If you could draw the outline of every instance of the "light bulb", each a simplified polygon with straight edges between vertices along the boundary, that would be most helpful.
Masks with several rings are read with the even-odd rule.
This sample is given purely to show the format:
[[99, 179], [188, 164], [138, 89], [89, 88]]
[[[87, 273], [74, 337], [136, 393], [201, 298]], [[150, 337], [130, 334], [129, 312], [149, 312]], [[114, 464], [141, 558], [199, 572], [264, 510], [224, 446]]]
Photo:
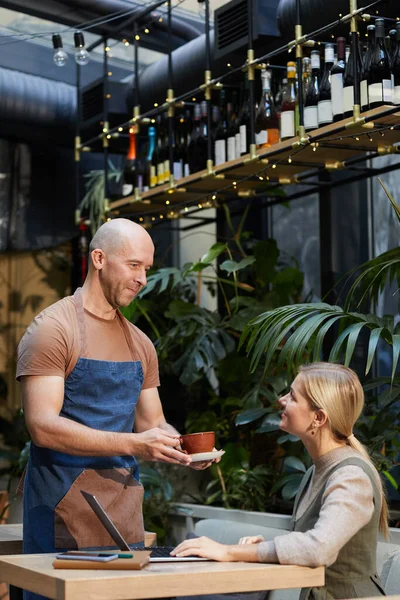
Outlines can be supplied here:
[[87, 65], [88, 64], [90, 60], [90, 56], [88, 52], [85, 48], [81, 48], [76, 51], [75, 56], [75, 60], [78, 65], [83, 66]]
[[90, 56], [88, 52], [85, 47], [84, 35], [80, 32], [74, 32], [74, 43], [76, 52], [75, 53], [75, 60], [78, 65], [83, 66], [87, 65], [90, 59]]
[[56, 66], [61, 67], [63, 67], [66, 63], [68, 59], [68, 55], [62, 48], [58, 48], [60, 49], [55, 50], [53, 56], [53, 60]]
[[54, 47], [53, 60], [57, 67], [63, 67], [66, 63], [68, 59], [68, 54], [64, 51], [61, 36], [58, 34], [54, 34], [52, 37], [53, 49]]

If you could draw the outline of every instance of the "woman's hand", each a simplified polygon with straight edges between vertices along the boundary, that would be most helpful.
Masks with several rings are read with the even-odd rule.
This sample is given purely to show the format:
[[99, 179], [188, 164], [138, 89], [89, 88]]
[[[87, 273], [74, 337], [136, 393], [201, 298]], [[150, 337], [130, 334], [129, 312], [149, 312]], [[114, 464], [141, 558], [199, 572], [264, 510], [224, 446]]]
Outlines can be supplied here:
[[240, 538], [238, 543], [239, 545], [252, 544], [257, 544], [261, 542], [265, 541], [263, 536], [259, 535], [255, 536], [248, 536]]
[[210, 559], [223, 562], [230, 561], [228, 550], [229, 546], [216, 542], [206, 537], [199, 537], [187, 540], [186, 540], [178, 545], [171, 553], [172, 556], [183, 557], [191, 555], [199, 556], [203, 558], [210, 558]]

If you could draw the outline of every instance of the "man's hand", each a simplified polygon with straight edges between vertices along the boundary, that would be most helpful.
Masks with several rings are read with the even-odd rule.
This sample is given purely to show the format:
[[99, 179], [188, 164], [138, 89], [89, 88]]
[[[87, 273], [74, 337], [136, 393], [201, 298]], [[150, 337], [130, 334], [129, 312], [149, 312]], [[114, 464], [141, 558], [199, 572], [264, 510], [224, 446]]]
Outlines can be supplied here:
[[[205, 469], [210, 467], [213, 463], [218, 463], [221, 461], [221, 457], [220, 457], [207, 461], [193, 462], [189, 465], [192, 469], [197, 470], [205, 470]], [[216, 452], [218, 450], [214, 447], [212, 452]]]
[[182, 464], [188, 466], [192, 462], [190, 456], [177, 449], [180, 445], [180, 438], [179, 434], [170, 433], [163, 429], [157, 427], [140, 433], [134, 434], [134, 449], [132, 454], [141, 458], [147, 461], [158, 461], [167, 462], [175, 464]]

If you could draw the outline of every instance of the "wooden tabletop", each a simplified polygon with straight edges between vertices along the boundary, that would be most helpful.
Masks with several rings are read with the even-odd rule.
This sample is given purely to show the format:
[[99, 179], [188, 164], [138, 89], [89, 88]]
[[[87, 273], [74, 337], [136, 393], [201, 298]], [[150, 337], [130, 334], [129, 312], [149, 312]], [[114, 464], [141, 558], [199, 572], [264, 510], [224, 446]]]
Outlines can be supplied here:
[[312, 568], [288, 565], [249, 563], [220, 563], [216, 562], [176, 563], [153, 563], [139, 571], [71, 570], [54, 570], [52, 564], [55, 554], [49, 555], [29, 555], [9, 556], [0, 558], [0, 581], [38, 593], [55, 600], [86, 600], [91, 597], [100, 600], [120, 600], [162, 598], [194, 594], [242, 592], [315, 586], [324, 585], [324, 567]]

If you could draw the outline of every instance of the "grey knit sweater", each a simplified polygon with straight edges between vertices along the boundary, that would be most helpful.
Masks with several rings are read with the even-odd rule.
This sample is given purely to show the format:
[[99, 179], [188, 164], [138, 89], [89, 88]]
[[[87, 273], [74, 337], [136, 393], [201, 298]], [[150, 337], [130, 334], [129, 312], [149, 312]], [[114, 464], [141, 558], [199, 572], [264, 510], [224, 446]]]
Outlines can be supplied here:
[[[371, 518], [374, 510], [372, 485], [368, 476], [359, 466], [348, 465], [337, 469], [333, 472], [326, 483], [319, 517], [313, 529], [306, 532], [292, 532], [258, 544], [258, 555], [260, 562], [278, 562], [282, 564], [294, 564], [307, 566], [330, 565], [334, 563], [340, 550]], [[304, 493], [297, 510], [297, 519], [303, 514], [322, 487], [327, 470], [349, 457], [363, 457], [348, 446], [333, 450], [318, 458], [315, 462], [315, 470], [311, 481]]]

